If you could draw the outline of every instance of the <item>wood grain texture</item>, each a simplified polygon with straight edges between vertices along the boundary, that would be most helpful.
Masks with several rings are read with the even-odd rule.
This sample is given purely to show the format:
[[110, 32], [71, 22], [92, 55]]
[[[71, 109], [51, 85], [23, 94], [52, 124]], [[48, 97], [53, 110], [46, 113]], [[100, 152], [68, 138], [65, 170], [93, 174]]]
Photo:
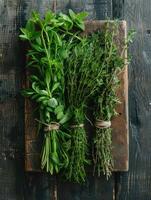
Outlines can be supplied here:
[[102, 175], [100, 178], [96, 177], [91, 176], [93, 175], [88, 175], [88, 177], [86, 183], [83, 185], [76, 184], [72, 183], [65, 182], [59, 178], [57, 182], [58, 184], [57, 189], [58, 187], [58, 200], [112, 200], [114, 197], [114, 192], [113, 194], [114, 188], [114, 177], [111, 177], [110, 180], [107, 181], [105, 176]]
[[116, 199], [119, 200], [150, 200], [151, 198], [151, 91], [150, 87], [151, 83], [151, 25], [150, 21], [151, 19], [151, 0], [137, 0], [139, 1], [131, 0], [125, 0], [125, 4], [123, 5], [125, 16], [124, 16], [128, 23], [129, 29], [133, 28], [136, 32], [135, 39], [130, 49], [130, 53], [132, 57], [131, 65], [129, 67], [129, 109], [130, 131], [130, 154], [129, 173], [121, 173], [116, 175]]
[[9, 199], [11, 200], [22, 199], [23, 197], [24, 174], [23, 169], [24, 164], [23, 163], [24, 142], [23, 137], [23, 103], [19, 95], [19, 89], [21, 85], [21, 81], [20, 77], [21, 73], [21, 68], [23, 67], [22, 60], [21, 62], [22, 57], [19, 53], [18, 33], [21, 22], [21, 12], [22, 8], [21, 1], [17, 0], [11, 1], [7, 1], [1, 0], [0, 3], [0, 199], [3, 200]]

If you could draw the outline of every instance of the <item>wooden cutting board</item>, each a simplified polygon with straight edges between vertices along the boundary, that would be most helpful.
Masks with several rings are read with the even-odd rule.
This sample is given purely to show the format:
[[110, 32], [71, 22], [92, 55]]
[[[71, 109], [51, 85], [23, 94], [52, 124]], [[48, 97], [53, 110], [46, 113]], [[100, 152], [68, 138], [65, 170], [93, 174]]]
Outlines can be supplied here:
[[[112, 120], [112, 129], [113, 127], [112, 136], [112, 142], [113, 150], [112, 150], [114, 161], [114, 171], [128, 171], [129, 146], [129, 142], [128, 119], [128, 71], [126, 63], [127, 61], [127, 53], [126, 50], [124, 54], [125, 62], [125, 67], [123, 71], [120, 75], [121, 82], [117, 92], [118, 98], [120, 99], [121, 103], [117, 105], [116, 111], [120, 114]], [[41, 143], [42, 139], [40, 135], [37, 135], [37, 123], [34, 119], [33, 112], [34, 106], [27, 98], [25, 101], [25, 171], [41, 171], [40, 166], [40, 159]], [[126, 21], [121, 21], [119, 26], [119, 30], [117, 35], [115, 39], [117, 44], [119, 48], [119, 52], [121, 52], [123, 47], [127, 32], [126, 29]], [[85, 33], [87, 34], [94, 31], [103, 29], [107, 21], [85, 21], [86, 28]], [[112, 20], [110, 23], [112, 24]]]

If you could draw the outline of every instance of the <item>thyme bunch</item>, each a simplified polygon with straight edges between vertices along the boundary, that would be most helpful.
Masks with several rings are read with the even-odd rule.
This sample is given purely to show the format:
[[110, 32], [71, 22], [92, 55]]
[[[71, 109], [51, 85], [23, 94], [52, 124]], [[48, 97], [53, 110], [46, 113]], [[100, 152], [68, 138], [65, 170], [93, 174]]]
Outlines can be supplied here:
[[[104, 66], [100, 62], [103, 55], [103, 51], [100, 40], [101, 33], [97, 32], [87, 36], [83, 38], [71, 48], [69, 57], [65, 61], [64, 67], [66, 84], [66, 89], [65, 89], [67, 96], [66, 102], [72, 112], [71, 124], [78, 124], [76, 125], [84, 124], [87, 119], [86, 112], [88, 102], [91, 97], [97, 93], [103, 82]], [[79, 128], [70, 129], [69, 134], [71, 138], [71, 151], [69, 151], [69, 165], [66, 170], [71, 173], [67, 174], [67, 179], [73, 180], [77, 182], [81, 182], [85, 181], [86, 173], [85, 168], [90, 162], [88, 157], [90, 153], [89, 150], [86, 132], [84, 126]]]
[[[110, 23], [111, 27], [109, 29], [109, 23], [107, 23], [107, 26], [104, 33], [104, 57], [103, 61], [104, 69], [104, 77], [102, 86], [100, 87], [99, 94], [97, 94], [96, 101], [97, 108], [95, 111], [95, 115], [96, 119], [100, 119], [106, 121], [111, 121], [112, 117], [116, 116], [117, 114], [115, 109], [117, 104], [117, 103], [121, 103], [117, 97], [116, 92], [120, 82], [119, 81], [119, 75], [125, 66], [125, 60], [123, 56], [125, 52], [126, 48], [126, 39], [124, 42], [121, 53], [115, 41], [115, 38], [118, 33], [119, 28], [118, 30], [119, 23], [115, 22], [111, 24]], [[99, 177], [102, 171], [107, 177], [111, 176], [112, 170], [114, 165], [112, 155], [112, 128], [108, 128], [102, 129], [96, 127], [96, 134], [94, 140], [93, 161], [94, 159], [94, 173], [98, 173], [97, 174]]]

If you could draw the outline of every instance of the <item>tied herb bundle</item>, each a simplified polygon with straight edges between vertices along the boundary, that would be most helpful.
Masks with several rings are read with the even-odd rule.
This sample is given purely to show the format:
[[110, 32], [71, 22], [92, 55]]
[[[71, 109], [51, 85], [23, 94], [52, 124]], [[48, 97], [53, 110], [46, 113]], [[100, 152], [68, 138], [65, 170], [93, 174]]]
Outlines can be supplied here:
[[67, 168], [67, 173], [66, 175], [67, 179], [76, 181], [77, 182], [81, 182], [85, 181], [86, 174], [85, 171], [85, 167], [90, 163], [89, 159], [89, 155], [87, 137], [86, 132], [84, 128], [84, 124], [86, 120], [90, 121], [89, 120], [85, 113], [86, 113], [88, 103], [90, 98], [96, 94], [103, 83], [103, 65], [101, 65], [101, 62], [103, 54], [103, 50], [101, 46], [100, 41], [101, 33], [97, 32], [99, 33], [94, 33], [90, 35], [83, 37], [80, 42], [73, 46], [70, 52], [71, 52], [69, 56], [65, 61], [64, 67], [66, 84], [67, 104], [69, 106], [72, 113], [72, 117], [70, 121], [72, 125], [68, 134], [70, 135], [71, 139], [71, 148], [69, 151], [69, 164]]
[[64, 92], [65, 88], [65, 84], [63, 66], [63, 61], [68, 55], [68, 41], [71, 37], [79, 40], [78, 33], [75, 32], [81, 32], [84, 28], [84, 24], [83, 20], [87, 14], [83, 12], [76, 15], [73, 11], [69, 10], [69, 15], [61, 14], [55, 14], [51, 12], [47, 12], [44, 18], [41, 18], [39, 14], [33, 11], [32, 17], [28, 21], [25, 28], [22, 28], [20, 38], [28, 42], [28, 50], [27, 55], [28, 59], [28, 63], [27, 65], [30, 76], [29, 77], [30, 87], [23, 90], [22, 93], [24, 96], [28, 97], [36, 103], [38, 112], [38, 120], [39, 126], [42, 131], [44, 136], [43, 143], [41, 161], [41, 168], [52, 174], [57, 173], [63, 168], [67, 168], [69, 161], [68, 154], [68, 150], [70, 147], [70, 138], [66, 131], [66, 126], [70, 117], [70, 111], [65, 105]]
[[[93, 143], [93, 148], [94, 174], [97, 173], [98, 176], [100, 176], [102, 172], [107, 178], [111, 176], [113, 167], [114, 165], [112, 155], [112, 134], [111, 121], [113, 117], [119, 115], [116, 111], [116, 105], [120, 102], [117, 96], [116, 92], [120, 83], [119, 78], [120, 73], [122, 72], [125, 66], [126, 61], [124, 57], [125, 52], [129, 43], [131, 42], [134, 35], [134, 31], [129, 32], [127, 39], [124, 40], [121, 47], [117, 46], [117, 35], [119, 35], [119, 22], [115, 21], [114, 23], [110, 22], [109, 21], [106, 25], [105, 31], [102, 35], [103, 56], [102, 64], [104, 71], [103, 79], [103, 83], [99, 89], [99, 93], [96, 94], [95, 98], [95, 102], [96, 108], [94, 112], [94, 115], [96, 119], [95, 125], [96, 129], [96, 132]], [[104, 122], [104, 127], [102, 126]]]
[[[99, 90], [99, 94], [97, 94], [96, 101], [96, 103], [97, 107], [95, 111], [96, 121], [96, 134], [94, 140], [94, 153], [93, 157], [94, 163], [94, 173], [96, 172], [99, 177], [102, 171], [108, 178], [111, 174], [112, 168], [113, 168], [112, 149], [112, 129], [110, 128], [111, 122], [111, 118], [117, 114], [115, 110], [116, 103], [118, 103], [119, 102], [116, 95], [116, 91], [117, 87], [119, 84], [118, 76], [118, 72], [120, 72], [124, 66], [124, 61], [123, 57], [119, 56], [119, 49], [118, 49], [116, 44], [115, 43], [115, 36], [117, 35], [118, 25], [117, 23], [113, 23], [112, 26], [112, 32], [111, 30], [111, 26], [109, 29], [109, 23], [107, 23], [102, 42], [104, 43], [104, 47], [102, 64], [104, 67], [104, 72], [103, 83]], [[103, 122], [109, 125], [102, 127]]]
[[115, 107], [118, 101], [116, 94], [116, 90], [119, 83], [118, 76], [124, 66], [124, 58], [119, 54], [119, 50], [115, 42], [114, 38], [118, 29], [118, 24], [112, 22], [112, 28], [110, 28], [110, 23], [106, 23], [105, 31], [100, 31], [92, 33], [88, 35], [82, 34], [85, 29], [84, 22], [87, 13], [83, 12], [76, 14], [70, 9], [67, 15], [61, 13], [55, 14], [50, 11], [46, 13], [44, 18], [41, 18], [38, 13], [34, 12], [28, 21], [25, 28], [22, 28], [20, 38], [28, 42], [28, 50], [27, 55], [28, 61], [27, 65], [28, 69], [29, 87], [23, 90], [23, 95], [30, 98], [37, 106], [37, 120], [40, 130], [43, 134], [43, 140], [41, 160], [41, 168], [52, 174], [58, 173], [61, 169], [67, 179], [79, 183], [84, 182], [86, 177], [86, 166], [91, 164], [90, 153], [87, 136], [84, 125], [86, 120], [90, 121], [88, 116], [86, 116], [89, 102], [94, 102], [94, 108], [96, 108], [93, 114], [97, 121], [93, 123], [96, 127], [96, 133], [93, 142], [93, 152], [94, 170], [99, 176], [101, 172], [109, 176], [113, 166], [111, 150], [112, 146], [111, 136], [112, 128], [100, 129], [99, 124], [100, 120], [109, 121], [116, 114]]

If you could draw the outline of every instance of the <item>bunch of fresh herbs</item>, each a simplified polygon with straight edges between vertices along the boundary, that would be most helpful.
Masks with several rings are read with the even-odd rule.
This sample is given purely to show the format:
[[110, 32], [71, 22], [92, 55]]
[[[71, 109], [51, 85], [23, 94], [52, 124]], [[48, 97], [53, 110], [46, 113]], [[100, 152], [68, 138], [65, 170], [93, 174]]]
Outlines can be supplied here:
[[71, 148], [69, 151], [70, 155], [69, 164], [67, 168], [68, 173], [67, 174], [67, 178], [71, 180], [75, 180], [77, 182], [81, 182], [85, 180], [86, 173], [85, 172], [85, 166], [90, 163], [88, 158], [90, 153], [88, 150], [88, 145], [86, 132], [84, 126], [83, 126], [86, 120], [89, 120], [86, 114], [87, 106], [89, 101], [91, 97], [96, 95], [99, 91], [99, 90], [103, 83], [104, 71], [105, 65], [102, 65], [102, 60], [104, 52], [103, 45], [100, 41], [101, 35], [103, 33], [97, 32], [92, 34], [91, 34], [82, 38], [80, 42], [73, 46], [72, 50], [70, 52], [69, 57], [65, 61], [64, 68], [65, 74], [66, 86], [67, 104], [72, 112], [72, 117], [70, 122], [75, 128], [71, 127], [69, 134], [71, 138]]
[[[134, 31], [129, 32], [128, 36], [123, 43], [122, 47], [117, 46], [117, 35], [119, 35], [119, 22], [115, 20], [114, 24], [113, 22], [107, 23], [104, 34], [102, 34], [104, 46], [102, 64], [104, 67], [103, 83], [95, 97], [95, 104], [97, 106], [94, 112], [95, 117], [96, 121], [101, 120], [105, 121], [110, 122], [114, 116], [119, 115], [116, 111], [116, 105], [120, 102], [117, 96], [116, 92], [118, 88], [120, 83], [119, 76], [123, 70], [125, 66], [126, 61], [124, 55], [128, 45], [132, 40], [134, 36]], [[96, 126], [96, 133], [94, 139], [93, 159], [94, 163], [94, 173], [97, 173], [98, 177], [103, 172], [107, 178], [111, 175], [114, 164], [112, 156], [112, 128], [108, 127], [104, 128], [100, 128]]]
[[[62, 13], [56, 14], [48, 11], [43, 19], [39, 14], [34, 12], [28, 21], [25, 28], [22, 28], [20, 38], [28, 42], [27, 56], [28, 60], [27, 65], [29, 73], [29, 87], [23, 90], [23, 95], [29, 98], [37, 104], [38, 121], [41, 132], [43, 132], [43, 143], [41, 161], [41, 167], [52, 174], [57, 173], [61, 170], [65, 175], [66, 179], [80, 183], [85, 181], [86, 175], [85, 167], [91, 163], [90, 154], [87, 136], [84, 125], [86, 120], [90, 121], [86, 114], [88, 105], [91, 100], [95, 105], [94, 118], [109, 121], [116, 114], [115, 107], [118, 101], [116, 94], [116, 90], [119, 83], [118, 75], [124, 66], [124, 58], [119, 54], [119, 50], [115, 42], [114, 38], [118, 29], [117, 23], [112, 23], [112, 31], [109, 27], [109, 23], [106, 23], [105, 31], [100, 31], [87, 35], [80, 34], [85, 30], [84, 21], [87, 14], [83, 12], [76, 14], [70, 9], [68, 15]], [[111, 128], [103, 129], [96, 128], [96, 133], [93, 142], [93, 152], [94, 170], [99, 176], [102, 171], [108, 176], [110, 175], [113, 165], [111, 150], [112, 146], [111, 133]], [[90, 123], [95, 125], [95, 122]]]

